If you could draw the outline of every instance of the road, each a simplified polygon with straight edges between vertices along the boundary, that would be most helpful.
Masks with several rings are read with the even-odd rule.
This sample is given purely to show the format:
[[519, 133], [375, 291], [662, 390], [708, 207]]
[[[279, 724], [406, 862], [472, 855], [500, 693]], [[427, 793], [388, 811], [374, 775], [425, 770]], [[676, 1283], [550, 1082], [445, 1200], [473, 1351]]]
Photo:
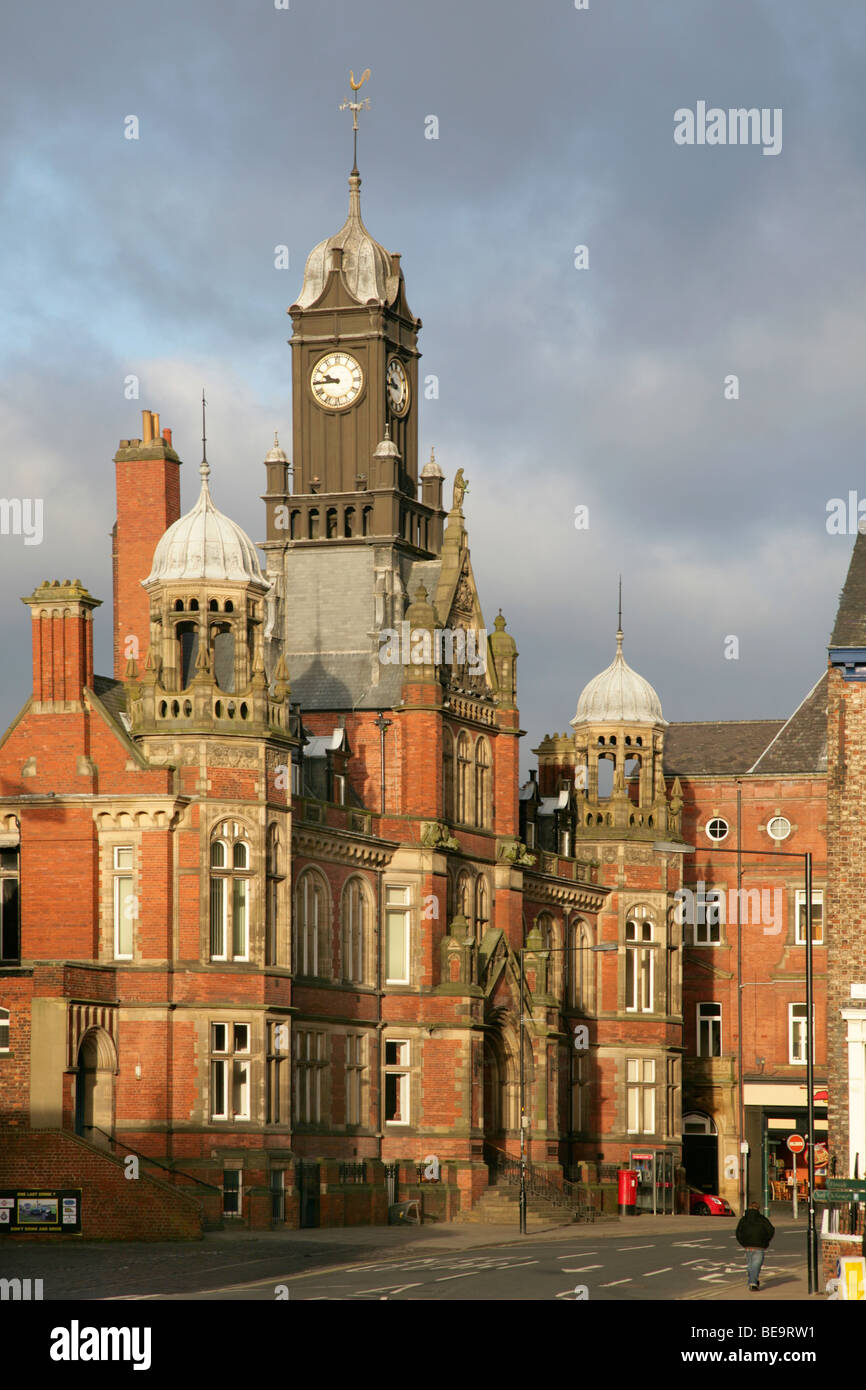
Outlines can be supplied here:
[[[101, 1301], [180, 1300], [272, 1301], [280, 1297], [295, 1300], [421, 1300], [620, 1301], [716, 1299], [745, 1289], [744, 1256], [734, 1240], [734, 1221], [709, 1218], [647, 1218], [588, 1226], [564, 1226], [519, 1237], [507, 1228], [443, 1227], [412, 1231], [392, 1228], [255, 1234], [243, 1232], [217, 1233], [193, 1244], [136, 1244], [22, 1245], [3, 1248], [3, 1275], [43, 1279], [45, 1301], [97, 1300]], [[804, 1265], [805, 1223], [777, 1222], [777, 1234], [761, 1278], [768, 1291], [793, 1282]]]
[[[357, 1261], [340, 1267], [251, 1281], [227, 1283], [217, 1288], [162, 1296], [177, 1300], [289, 1300], [536, 1301], [622, 1301], [708, 1299], [745, 1284], [744, 1257], [729, 1226], [709, 1235], [653, 1235], [649, 1229], [630, 1239], [623, 1231], [605, 1232], [601, 1240], [569, 1239], [561, 1233], [529, 1237], [492, 1248]], [[803, 1232], [791, 1228], [779, 1232], [761, 1277], [765, 1286], [793, 1279], [803, 1265]]]

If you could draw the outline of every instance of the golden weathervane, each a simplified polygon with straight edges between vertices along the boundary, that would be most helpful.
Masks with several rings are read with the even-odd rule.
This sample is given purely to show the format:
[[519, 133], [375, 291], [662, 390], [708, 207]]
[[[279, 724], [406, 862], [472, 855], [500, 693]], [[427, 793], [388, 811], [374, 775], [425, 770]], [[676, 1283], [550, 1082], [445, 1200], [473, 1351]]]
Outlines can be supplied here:
[[[340, 111], [348, 109], [353, 112], [353, 174], [357, 174], [357, 148], [358, 114], [362, 109], [370, 109], [370, 99], [361, 99], [357, 100], [345, 99], [339, 107]], [[370, 69], [366, 68], [357, 82], [354, 77], [354, 72], [350, 69], [350, 83], [353, 93], [357, 93], [370, 76]]]

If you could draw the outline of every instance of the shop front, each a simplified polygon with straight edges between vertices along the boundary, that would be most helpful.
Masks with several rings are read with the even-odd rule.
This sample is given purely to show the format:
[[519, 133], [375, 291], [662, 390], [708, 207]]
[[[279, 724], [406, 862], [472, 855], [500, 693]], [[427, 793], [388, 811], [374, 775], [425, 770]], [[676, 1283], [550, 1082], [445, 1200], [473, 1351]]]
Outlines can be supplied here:
[[[799, 1085], [786, 1088], [777, 1085], [770, 1087], [746, 1087], [746, 1136], [749, 1142], [748, 1200], [758, 1200], [767, 1210], [772, 1202], [789, 1202], [793, 1210], [796, 1191], [797, 1206], [808, 1200], [808, 1149], [809, 1119], [804, 1087]], [[813, 1106], [815, 1145], [815, 1191], [825, 1188], [830, 1164], [828, 1148], [827, 1090], [815, 1088]], [[747, 1103], [753, 1098], [747, 1093], [754, 1089], [773, 1093], [754, 1098], [760, 1103]]]

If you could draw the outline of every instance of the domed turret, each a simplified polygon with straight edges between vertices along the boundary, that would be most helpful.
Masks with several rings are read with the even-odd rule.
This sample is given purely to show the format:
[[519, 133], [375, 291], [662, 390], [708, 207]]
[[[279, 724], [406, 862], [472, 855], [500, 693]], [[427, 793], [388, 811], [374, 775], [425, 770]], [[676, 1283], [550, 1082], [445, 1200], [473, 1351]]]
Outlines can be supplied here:
[[630, 667], [622, 654], [623, 633], [621, 629], [616, 634], [617, 650], [613, 661], [606, 669], [589, 681], [580, 695], [575, 716], [571, 721], [572, 726], [615, 723], [666, 725], [659, 696], [649, 682]]
[[209, 465], [204, 460], [200, 469], [202, 481], [200, 494], [196, 505], [170, 526], [158, 542], [154, 555], [151, 573], [143, 583], [148, 590], [158, 583], [182, 581], [187, 582], [209, 581], [219, 583], [231, 581], [253, 584], [263, 590], [269, 587], [262, 573], [254, 544], [240, 526], [215, 507], [208, 487]]

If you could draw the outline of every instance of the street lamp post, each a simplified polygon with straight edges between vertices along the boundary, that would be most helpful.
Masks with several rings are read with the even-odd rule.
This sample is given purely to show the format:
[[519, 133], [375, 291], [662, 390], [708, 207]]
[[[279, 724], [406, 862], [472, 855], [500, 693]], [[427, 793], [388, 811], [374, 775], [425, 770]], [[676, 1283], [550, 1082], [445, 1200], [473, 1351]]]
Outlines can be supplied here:
[[[522, 947], [519, 952], [520, 979], [519, 1022], [519, 1087], [520, 1153], [519, 1194], [519, 1230], [521, 1234], [527, 1234], [526, 1140], [526, 1131], [528, 1127], [528, 1118], [526, 1114], [525, 1055], [525, 1024], [527, 1020], [524, 1010], [525, 978], [525, 956], [528, 948]], [[591, 953], [607, 953], [619, 951], [618, 944], [614, 942], [575, 947], [568, 946], [544, 948], [531, 954], [547, 955], [569, 951], [587, 951]]]
[[[772, 850], [772, 856], [797, 859], [803, 862], [804, 872], [806, 919], [806, 1042], [808, 1165], [807, 1169], [809, 1193], [807, 1243], [808, 1293], [814, 1293], [817, 1288], [817, 1236], [814, 1194], [814, 1146], [815, 1142], [813, 1072], [814, 1030], [812, 913], [812, 853]], [[738, 831], [736, 847], [724, 848], [717, 846], [702, 848], [701, 853], [737, 853], [737, 926], [738, 1042], [738, 1078], [741, 1216], [745, 1210], [744, 1159], [743, 1152], [745, 1117], [742, 1055], [742, 992], [745, 986], [742, 980], [742, 946], [741, 915], [742, 855], [766, 856], [769, 851], [744, 849], [740, 841], [741, 809], [741, 791], [738, 786]], [[661, 842], [653, 846], [657, 852], [696, 853], [696, 846]]]

